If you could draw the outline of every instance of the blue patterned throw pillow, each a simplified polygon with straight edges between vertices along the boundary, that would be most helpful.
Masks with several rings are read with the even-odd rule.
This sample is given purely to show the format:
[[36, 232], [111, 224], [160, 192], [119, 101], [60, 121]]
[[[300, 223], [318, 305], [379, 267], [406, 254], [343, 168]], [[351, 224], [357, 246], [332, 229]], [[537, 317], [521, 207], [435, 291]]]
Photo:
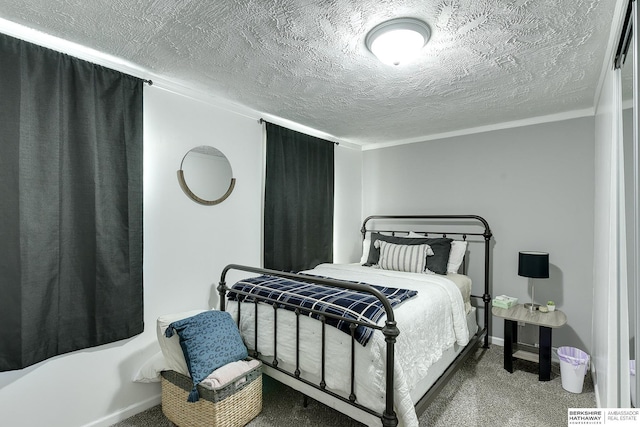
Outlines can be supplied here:
[[211, 310], [171, 323], [165, 331], [165, 337], [173, 336], [174, 331], [178, 333], [180, 343], [193, 383], [193, 387], [188, 398], [188, 402], [196, 402], [200, 398], [196, 386], [215, 370], [220, 367], [229, 363], [244, 359], [248, 356], [247, 349], [243, 342], [238, 329], [230, 314], [226, 312]]

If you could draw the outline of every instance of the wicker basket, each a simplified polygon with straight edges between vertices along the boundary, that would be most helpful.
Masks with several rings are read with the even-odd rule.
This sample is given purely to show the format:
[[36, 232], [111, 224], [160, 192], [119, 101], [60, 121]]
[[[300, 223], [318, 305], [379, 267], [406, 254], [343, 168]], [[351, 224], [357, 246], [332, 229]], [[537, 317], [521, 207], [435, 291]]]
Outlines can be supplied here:
[[[230, 382], [225, 386], [215, 391], [198, 385], [198, 390], [200, 398], [196, 403], [186, 402], [193, 383], [190, 378], [174, 371], [163, 371], [161, 380], [162, 388], [162, 411], [169, 420], [180, 427], [240, 427], [245, 425], [259, 414], [262, 409], [262, 387], [261, 364], [255, 368]], [[246, 375], [246, 381], [236, 386], [237, 381]]]

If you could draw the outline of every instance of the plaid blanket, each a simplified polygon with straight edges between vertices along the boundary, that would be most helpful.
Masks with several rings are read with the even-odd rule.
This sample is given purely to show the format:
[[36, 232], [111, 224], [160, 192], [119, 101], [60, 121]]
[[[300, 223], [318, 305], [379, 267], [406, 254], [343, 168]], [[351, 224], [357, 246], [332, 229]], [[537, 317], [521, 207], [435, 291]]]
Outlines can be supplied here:
[[[262, 276], [241, 280], [234, 285], [228, 295], [229, 301], [252, 302], [256, 300], [250, 296], [237, 294], [233, 289], [249, 293], [256, 296], [270, 298], [277, 301], [287, 302], [303, 309], [312, 309], [356, 320], [368, 320], [376, 324], [386, 313], [382, 304], [374, 295], [352, 290], [338, 288], [272, 276]], [[368, 285], [377, 289], [387, 297], [393, 307], [410, 298], [417, 295], [417, 291], [393, 288], [374, 285]], [[355, 332], [355, 338], [361, 345], [365, 346], [373, 333], [373, 329], [359, 325]], [[350, 335], [349, 322], [326, 317], [326, 323]], [[295, 307], [285, 305], [281, 307], [293, 311]], [[319, 319], [319, 315], [312, 313], [308, 315]]]

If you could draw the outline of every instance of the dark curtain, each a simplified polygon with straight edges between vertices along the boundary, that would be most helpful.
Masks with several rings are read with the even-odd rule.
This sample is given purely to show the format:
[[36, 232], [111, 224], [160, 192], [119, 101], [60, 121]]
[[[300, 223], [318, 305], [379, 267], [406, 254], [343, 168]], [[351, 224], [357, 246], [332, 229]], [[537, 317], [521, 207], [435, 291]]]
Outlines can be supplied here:
[[272, 124], [267, 122], [265, 200], [264, 223], [264, 268], [288, 271], [298, 271], [311, 268], [323, 262], [332, 262], [333, 258], [334, 171], [334, 143], [307, 135]]
[[121, 340], [143, 332], [142, 282], [142, 81], [138, 79], [7, 36], [0, 36], [0, 268], [0, 371], [20, 369], [59, 354]]

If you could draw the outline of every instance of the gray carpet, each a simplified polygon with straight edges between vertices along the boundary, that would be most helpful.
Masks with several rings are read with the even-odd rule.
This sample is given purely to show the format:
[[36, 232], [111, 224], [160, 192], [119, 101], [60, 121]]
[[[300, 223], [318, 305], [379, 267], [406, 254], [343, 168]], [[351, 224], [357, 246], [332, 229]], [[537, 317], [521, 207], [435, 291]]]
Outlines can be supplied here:
[[[521, 426], [554, 427], [567, 425], [567, 408], [596, 406], [593, 384], [588, 374], [585, 378], [583, 392], [579, 394], [569, 393], [562, 388], [558, 365], [552, 366], [552, 381], [539, 383], [537, 373], [537, 364], [521, 360], [514, 361], [514, 373], [510, 374], [503, 369], [503, 347], [493, 345], [489, 350], [479, 349], [453, 377], [420, 418], [420, 426], [450, 427], [455, 426]], [[311, 399], [307, 408], [303, 408], [301, 394], [263, 375], [263, 411], [247, 426], [254, 427], [306, 426], [361, 426], [363, 425]], [[174, 425], [163, 416], [159, 405], [114, 425], [118, 427], [169, 427]]]

